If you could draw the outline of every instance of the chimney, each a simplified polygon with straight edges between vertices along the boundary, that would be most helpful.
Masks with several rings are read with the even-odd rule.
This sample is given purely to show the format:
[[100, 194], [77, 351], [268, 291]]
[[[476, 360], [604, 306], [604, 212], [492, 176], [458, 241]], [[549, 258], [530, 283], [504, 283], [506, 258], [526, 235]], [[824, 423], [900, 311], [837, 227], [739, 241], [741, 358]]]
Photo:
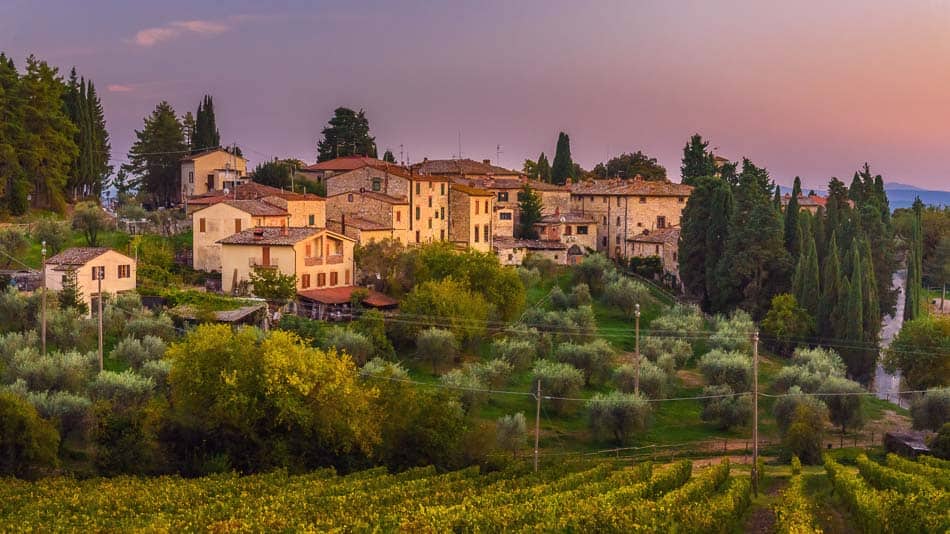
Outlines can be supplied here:
[[488, 165], [490, 165], [490, 159], [483, 159], [483, 164]]
[[253, 234], [255, 239], [259, 240], [263, 238], [264, 230], [262, 227], [256, 227], [254, 230]]

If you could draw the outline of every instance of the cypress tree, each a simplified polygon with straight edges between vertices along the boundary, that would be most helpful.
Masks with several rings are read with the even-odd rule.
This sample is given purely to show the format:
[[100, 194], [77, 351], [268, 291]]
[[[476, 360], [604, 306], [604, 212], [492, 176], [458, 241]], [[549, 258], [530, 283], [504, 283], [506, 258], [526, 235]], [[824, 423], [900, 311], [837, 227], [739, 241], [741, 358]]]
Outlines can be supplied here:
[[823, 265], [821, 289], [822, 290], [817, 317], [818, 326], [821, 336], [829, 339], [835, 337], [836, 330], [833, 324], [835, 312], [838, 308], [839, 297], [842, 283], [836, 235], [833, 231], [830, 239], [827, 256]]
[[776, 212], [781, 216], [782, 211], [781, 206], [781, 196], [780, 187], [776, 186], [774, 190], [773, 205]]
[[220, 146], [220, 134], [216, 126], [216, 120], [214, 108], [213, 99], [210, 95], [204, 95], [202, 101], [199, 105], [195, 118], [195, 132], [192, 141], [192, 154]]
[[540, 195], [536, 194], [528, 184], [526, 183], [518, 194], [519, 208], [520, 213], [519, 218], [519, 228], [518, 237], [525, 239], [538, 239], [538, 234], [534, 226], [541, 218], [542, 202]]
[[869, 241], [868, 239], [861, 239], [861, 253], [863, 272], [864, 276], [862, 281], [864, 308], [864, 329], [866, 341], [875, 345], [878, 343], [878, 336], [881, 326], [881, 316], [877, 291], [877, 286], [875, 273]]
[[830, 319], [832, 326], [832, 334], [828, 337], [833, 340], [844, 340], [848, 339], [847, 335], [848, 329], [849, 298], [851, 290], [849, 276], [843, 275], [840, 279], [838, 286], [836, 307], [832, 313]]
[[817, 255], [814, 238], [810, 235], [807, 237], [805, 251], [803, 257], [805, 259], [802, 270], [802, 282], [801, 295], [798, 301], [803, 308], [807, 310], [812, 317], [817, 317], [821, 296], [821, 291], [819, 277], [819, 269]]
[[[688, 185], [695, 185], [699, 178], [707, 176], [715, 176], [717, 172], [714, 156], [708, 149], [709, 141], [704, 141], [701, 135], [697, 133], [692, 135], [690, 139], [684, 147], [681, 169], [681, 182]], [[735, 174], [732, 171], [730, 178]], [[734, 166], [730, 168], [734, 172]]]
[[569, 136], [565, 132], [560, 132], [557, 143], [555, 156], [551, 168], [551, 183], [562, 185], [566, 184], [568, 180], [573, 178], [574, 171], [574, 167], [571, 155], [570, 142]]
[[824, 261], [826, 257], [827, 249], [827, 237], [825, 227], [826, 220], [824, 207], [819, 206], [813, 219], [812, 229], [815, 241], [818, 260], [820, 265], [824, 265]]
[[[800, 177], [796, 176], [794, 182], [790, 198], [785, 210], [785, 232], [784, 236], [785, 246], [792, 258], [797, 258], [801, 253], [801, 238], [799, 232], [799, 203], [798, 199], [801, 192], [801, 182]], [[778, 187], [775, 191], [779, 191]]]
[[[710, 217], [704, 222], [700, 220], [700, 224], [705, 224], [706, 241], [704, 259], [704, 266], [706, 285], [706, 293], [710, 296], [711, 302], [722, 302], [724, 289], [719, 283], [717, 276], [717, 269], [726, 253], [726, 245], [729, 235], [732, 216], [734, 209], [734, 199], [731, 187], [724, 181], [713, 178], [708, 178], [702, 181], [710, 183], [712, 187], [710, 198]], [[725, 311], [723, 308], [717, 311]]]
[[23, 121], [24, 101], [18, 73], [12, 60], [0, 52], [0, 189], [3, 193], [3, 207], [14, 215], [21, 215], [29, 209], [28, 195], [31, 189], [30, 181], [20, 162], [19, 148], [26, 144], [25, 137], [26, 133]]
[[905, 320], [913, 320], [920, 316], [923, 309], [921, 300], [922, 270], [922, 203], [918, 196], [913, 205], [913, 215], [907, 263], [906, 297], [905, 302], [904, 316]]
[[866, 199], [865, 189], [865, 185], [861, 177], [859, 172], [855, 172], [848, 193], [849, 198], [857, 204], [862, 202]]
[[537, 167], [538, 179], [542, 181], [550, 183], [551, 181], [551, 166], [547, 157], [542, 151], [538, 158], [537, 163]]

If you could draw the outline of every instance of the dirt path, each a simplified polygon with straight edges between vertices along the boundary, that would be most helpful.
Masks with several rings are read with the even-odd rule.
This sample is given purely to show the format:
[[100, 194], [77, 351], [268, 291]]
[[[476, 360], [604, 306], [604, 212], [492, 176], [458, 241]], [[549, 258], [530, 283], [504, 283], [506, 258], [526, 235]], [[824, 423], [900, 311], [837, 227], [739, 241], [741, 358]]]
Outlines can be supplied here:
[[754, 500], [751, 505], [751, 512], [743, 528], [743, 532], [748, 533], [758, 533], [762, 534], [775, 532], [776, 517], [772, 505], [777, 500], [780, 498], [780, 494], [788, 485], [788, 479], [780, 478], [782, 479], [770, 479], [769, 486], [765, 489], [765, 493]]

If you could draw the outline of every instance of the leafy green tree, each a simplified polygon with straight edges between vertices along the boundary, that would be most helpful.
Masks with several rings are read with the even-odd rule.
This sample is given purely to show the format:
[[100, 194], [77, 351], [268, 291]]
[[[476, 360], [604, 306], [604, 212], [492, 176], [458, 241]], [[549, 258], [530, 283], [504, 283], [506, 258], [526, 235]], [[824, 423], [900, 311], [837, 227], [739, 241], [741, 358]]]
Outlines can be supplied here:
[[827, 409], [822, 402], [810, 402], [806, 401], [795, 403], [790, 422], [782, 434], [782, 444], [787, 453], [799, 457], [802, 462], [808, 464], [816, 464], [820, 462], [825, 421], [827, 420]]
[[334, 112], [334, 116], [330, 119], [327, 127], [322, 130], [323, 139], [318, 142], [318, 161], [322, 162], [339, 157], [358, 155], [376, 158], [377, 153], [375, 138], [370, 135], [369, 123], [363, 110], [356, 112], [349, 108], [339, 107]]
[[525, 416], [521, 411], [512, 415], [506, 415], [499, 418], [496, 423], [496, 437], [497, 445], [502, 449], [511, 452], [513, 457], [517, 459], [519, 452], [526, 442], [527, 430], [527, 426]]
[[450, 330], [461, 343], [470, 343], [484, 334], [490, 307], [483, 296], [468, 289], [464, 284], [449, 278], [442, 280], [435, 280], [424, 282], [416, 286], [403, 300], [400, 306], [400, 315], [413, 322], [401, 331], [401, 335], [413, 338], [426, 327], [441, 327]]
[[171, 105], [162, 100], [145, 120], [143, 129], [135, 131], [136, 139], [128, 153], [129, 162], [123, 166], [124, 171], [136, 176], [136, 181], [140, 183], [155, 205], [167, 206], [178, 200], [181, 188], [180, 161], [183, 154], [187, 152], [181, 125]]
[[563, 185], [572, 179], [574, 174], [573, 161], [571, 155], [570, 140], [568, 134], [560, 131], [557, 143], [555, 155], [551, 168], [551, 183], [559, 185]]
[[519, 193], [519, 209], [520, 211], [518, 233], [519, 237], [526, 239], [538, 239], [538, 234], [534, 226], [541, 218], [542, 203], [540, 195], [536, 194], [527, 182]]
[[598, 164], [592, 172], [601, 178], [616, 177], [631, 179], [638, 176], [647, 181], [667, 181], [667, 173], [665, 167], [659, 164], [656, 158], [651, 157], [638, 150], [634, 153], [624, 153], [609, 160], [606, 164]]
[[688, 185], [695, 185], [699, 178], [704, 177], [711, 177], [716, 175], [717, 171], [715, 163], [714, 154], [707, 149], [709, 145], [708, 141], [704, 141], [701, 135], [697, 133], [692, 135], [690, 139], [684, 147], [681, 169], [681, 182]]
[[[800, 177], [796, 176], [794, 182], [790, 198], [785, 210], [784, 239], [786, 247], [789, 253], [793, 258], [797, 258], [801, 252], [801, 247], [799, 229], [799, 204], [798, 199], [801, 194], [801, 181]], [[780, 189], [776, 188], [777, 192]]]
[[902, 385], [909, 390], [917, 390], [950, 385], [950, 317], [927, 316], [904, 322], [901, 329], [885, 353], [884, 365], [888, 372], [901, 371]]
[[645, 285], [624, 276], [616, 279], [608, 284], [605, 288], [603, 298], [605, 302], [614, 306], [621, 310], [627, 319], [633, 318], [637, 305], [641, 304], [645, 305], [650, 299], [649, 289]]
[[550, 182], [551, 170], [550, 164], [544, 152], [541, 153], [536, 161], [525, 159], [523, 166], [523, 171], [529, 178], [543, 181]]
[[284, 275], [277, 268], [263, 267], [259, 267], [254, 269], [250, 274], [250, 279], [253, 289], [255, 295], [266, 300], [272, 305], [280, 306], [293, 299], [296, 294], [296, 275]]
[[0, 229], [0, 264], [8, 267], [19, 268], [23, 265], [18, 263], [18, 258], [22, 257], [29, 245], [27, 237], [22, 231], [14, 227], [10, 227]]
[[736, 392], [745, 392], [749, 390], [752, 383], [751, 356], [737, 351], [727, 352], [718, 349], [709, 352], [702, 357], [699, 364], [699, 369], [710, 385], [728, 385]]
[[925, 393], [914, 400], [911, 405], [911, 413], [914, 429], [938, 431], [950, 422], [950, 388], [944, 387], [942, 388], [929, 388]]
[[323, 344], [323, 348], [336, 350], [338, 354], [347, 355], [358, 366], [363, 365], [373, 357], [374, 351], [373, 343], [363, 334], [343, 327], [335, 326], [327, 329]]
[[451, 331], [432, 327], [425, 330], [420, 331], [416, 339], [416, 353], [418, 357], [431, 363], [433, 374], [437, 373], [437, 369], [440, 365], [444, 365], [453, 361], [459, 354], [459, 345], [455, 336]]
[[553, 359], [557, 361], [570, 364], [584, 373], [585, 379], [585, 384], [602, 383], [607, 379], [611, 365], [613, 361], [614, 351], [608, 342], [601, 340], [595, 340], [585, 344], [563, 343], [557, 346], [553, 354]]
[[[554, 362], [549, 360], [540, 359], [535, 362], [532, 372], [534, 384], [540, 381], [543, 396], [560, 397], [549, 400], [553, 411], [560, 414], [565, 412], [570, 404], [562, 398], [576, 397], [584, 383], [584, 376], [582, 372], [571, 365], [567, 363]], [[532, 386], [533, 391], [536, 386]]]
[[729, 385], [716, 385], [703, 387], [703, 396], [710, 397], [702, 401], [703, 407], [700, 418], [704, 421], [715, 422], [718, 429], [723, 430], [745, 425], [751, 420], [752, 410], [751, 398], [749, 395], [733, 396], [734, 392]]
[[795, 346], [810, 336], [814, 328], [814, 320], [805, 309], [799, 306], [794, 296], [789, 294], [781, 294], [773, 297], [770, 308], [762, 322], [762, 329], [767, 338], [781, 354], [789, 355]]
[[0, 392], [0, 475], [31, 478], [54, 469], [58, 463], [57, 454], [60, 442], [60, 437], [53, 425], [40, 417], [36, 410], [28, 401], [10, 392]]
[[195, 115], [194, 132], [189, 140], [192, 153], [195, 153], [219, 147], [221, 143], [220, 138], [220, 134], [217, 128], [214, 108], [213, 99], [210, 95], [204, 95]]
[[284, 188], [289, 188], [291, 185], [291, 174], [293, 169], [290, 163], [286, 160], [271, 160], [258, 164], [251, 174], [251, 180], [255, 182], [273, 187]]
[[100, 245], [99, 234], [107, 229], [109, 225], [109, 220], [103, 210], [95, 202], [82, 202], [76, 206], [72, 220], [73, 229], [81, 231], [85, 239], [86, 245], [90, 247], [97, 247]]
[[945, 460], [950, 460], [950, 421], [941, 427], [930, 443], [930, 449], [935, 457]]
[[19, 75], [12, 60], [0, 52], [0, 189], [3, 195], [3, 209], [14, 215], [21, 215], [29, 209], [28, 197], [32, 187], [31, 179], [24, 170], [20, 160], [20, 149], [26, 142], [27, 131], [24, 126], [25, 98], [21, 86]]
[[34, 242], [41, 243], [45, 242], [48, 250], [50, 254], [55, 254], [62, 250], [69, 239], [71, 235], [69, 225], [62, 221], [51, 218], [44, 218], [39, 220], [34, 224], [32, 235]]
[[651, 415], [651, 408], [646, 398], [641, 395], [624, 393], [615, 391], [608, 393], [596, 393], [587, 403], [591, 427], [594, 432], [603, 435], [610, 436], [614, 442], [620, 445], [625, 445], [633, 434], [644, 430], [648, 427]]
[[64, 85], [58, 75], [58, 70], [31, 55], [27, 60], [26, 70], [19, 83], [23, 105], [22, 123], [25, 127], [25, 134], [22, 138], [23, 144], [18, 148], [21, 168], [26, 175], [32, 178], [32, 205], [36, 208], [45, 208], [63, 212], [66, 204], [65, 191], [72, 164], [79, 152], [74, 139], [77, 129], [66, 113], [63, 103]]
[[384, 153], [382, 159], [384, 161], [388, 163], [393, 163], [393, 164], [397, 163], [395, 158], [394, 155], [391, 150], [387, 149]]
[[376, 309], [370, 309], [362, 312], [357, 320], [352, 323], [353, 330], [362, 334], [367, 337], [372, 344], [373, 348], [373, 357], [388, 360], [395, 360], [395, 350], [392, 343], [386, 335], [386, 331], [383, 313]]
[[680, 276], [687, 294], [699, 299], [703, 308], [708, 311], [723, 311], [714, 307], [713, 302], [718, 301], [719, 289], [716, 278], [716, 267], [721, 260], [724, 253], [724, 244], [728, 235], [728, 226], [733, 206], [732, 192], [729, 186], [721, 180], [711, 177], [701, 177], [694, 180], [694, 189], [687, 202], [681, 217], [681, 231], [678, 250]]
[[865, 422], [865, 416], [863, 404], [863, 394], [867, 392], [860, 384], [842, 377], [829, 377], [822, 385], [818, 391], [829, 412], [830, 421], [840, 428], [843, 436], [847, 428], [857, 429], [863, 426]]

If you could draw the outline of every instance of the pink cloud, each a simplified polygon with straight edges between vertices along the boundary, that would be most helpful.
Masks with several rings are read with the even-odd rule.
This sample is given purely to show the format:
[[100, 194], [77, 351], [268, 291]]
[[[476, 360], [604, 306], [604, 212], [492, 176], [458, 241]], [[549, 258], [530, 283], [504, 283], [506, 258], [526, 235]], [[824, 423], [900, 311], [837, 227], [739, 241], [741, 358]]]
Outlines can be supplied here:
[[126, 93], [135, 91], [135, 87], [131, 85], [117, 84], [108, 84], [107, 87], [107, 91], [115, 93]]
[[138, 31], [132, 40], [137, 46], [150, 47], [165, 41], [170, 40], [185, 34], [192, 34], [206, 36], [212, 36], [221, 34], [231, 30], [239, 23], [251, 19], [251, 16], [236, 15], [222, 20], [192, 20], [174, 21], [162, 26], [148, 28]]

